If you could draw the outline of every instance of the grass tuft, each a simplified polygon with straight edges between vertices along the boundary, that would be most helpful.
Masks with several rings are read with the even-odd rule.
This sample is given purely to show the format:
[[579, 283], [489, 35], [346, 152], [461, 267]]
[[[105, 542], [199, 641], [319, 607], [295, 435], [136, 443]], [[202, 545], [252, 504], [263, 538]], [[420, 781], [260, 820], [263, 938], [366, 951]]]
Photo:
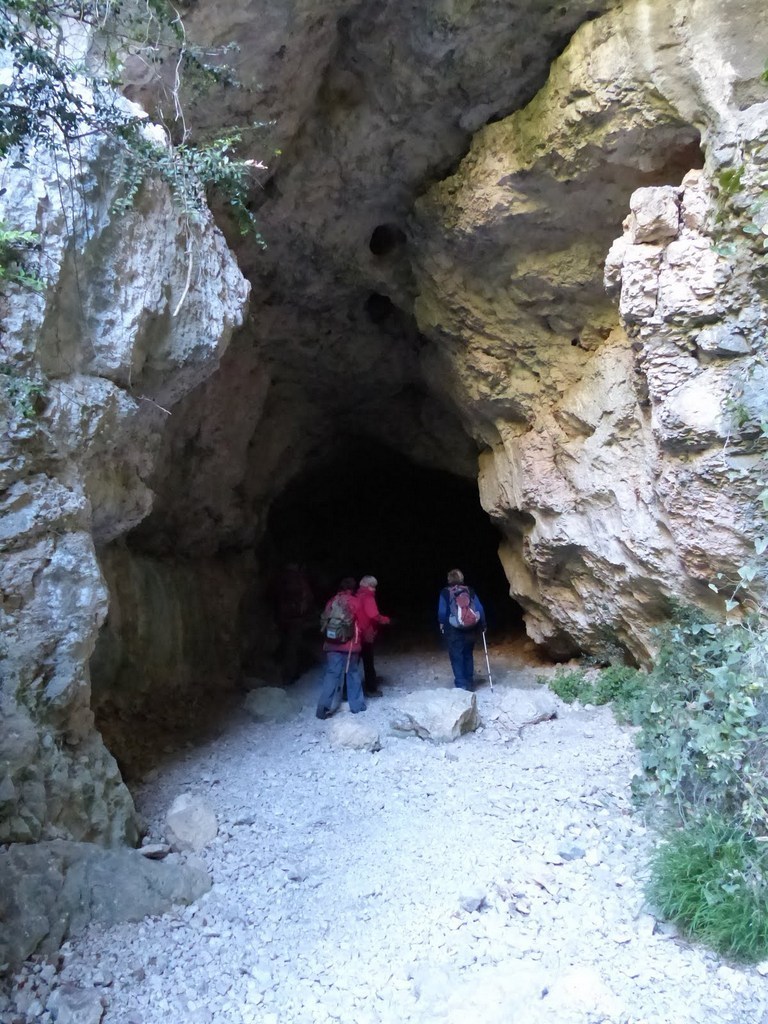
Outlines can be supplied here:
[[651, 902], [665, 918], [675, 923], [690, 938], [704, 942], [721, 954], [743, 962], [758, 962], [768, 957], [768, 850], [745, 829], [721, 817], [710, 816], [689, 823], [669, 836], [657, 849], [652, 864], [647, 894]]

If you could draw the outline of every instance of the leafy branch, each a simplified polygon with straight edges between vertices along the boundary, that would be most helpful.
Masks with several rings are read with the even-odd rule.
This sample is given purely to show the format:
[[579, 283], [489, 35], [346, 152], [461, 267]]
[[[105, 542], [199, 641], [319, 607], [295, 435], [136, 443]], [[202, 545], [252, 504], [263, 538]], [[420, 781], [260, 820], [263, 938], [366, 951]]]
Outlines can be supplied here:
[[0, 287], [5, 282], [14, 282], [37, 291], [42, 291], [43, 283], [35, 273], [29, 271], [25, 265], [24, 260], [26, 254], [38, 248], [40, 240], [36, 232], [17, 230], [8, 227], [4, 222], [0, 220]]
[[[199, 91], [214, 84], [235, 86], [234, 76], [220, 58], [228, 49], [205, 51], [188, 43], [183, 22], [177, 8], [165, 0], [4, 0], [0, 4], [0, 47], [11, 59], [5, 77], [0, 69], [0, 157], [11, 157], [16, 165], [24, 166], [35, 148], [68, 152], [84, 139], [99, 133], [117, 142], [123, 152], [124, 188], [115, 210], [124, 212], [135, 198], [145, 178], [155, 176], [164, 180], [191, 223], [199, 221], [211, 189], [221, 193], [241, 232], [252, 232], [263, 246], [248, 200], [255, 169], [263, 169], [261, 162], [238, 159], [235, 152], [242, 139], [235, 131], [202, 145], [192, 144], [181, 101], [182, 87]], [[118, 95], [121, 70], [126, 59], [135, 58], [152, 70], [153, 81], [171, 97], [174, 125], [166, 130], [167, 146], [150, 140], [145, 130], [146, 121]]]

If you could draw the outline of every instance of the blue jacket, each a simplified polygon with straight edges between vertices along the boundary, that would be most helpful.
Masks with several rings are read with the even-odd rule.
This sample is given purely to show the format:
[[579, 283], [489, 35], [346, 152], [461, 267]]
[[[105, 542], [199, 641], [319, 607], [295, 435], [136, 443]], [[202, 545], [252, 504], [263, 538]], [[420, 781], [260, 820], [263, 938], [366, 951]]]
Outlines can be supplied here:
[[[449, 629], [456, 629], [457, 632], [470, 632], [473, 630], [466, 630], [451, 626], [449, 622], [450, 608], [450, 587], [445, 587], [440, 593], [438, 608], [438, 624], [442, 630]], [[471, 596], [473, 609], [479, 614], [480, 620], [475, 629], [486, 630], [486, 618], [483, 606], [479, 598], [475, 592], [471, 587], [467, 587]]]

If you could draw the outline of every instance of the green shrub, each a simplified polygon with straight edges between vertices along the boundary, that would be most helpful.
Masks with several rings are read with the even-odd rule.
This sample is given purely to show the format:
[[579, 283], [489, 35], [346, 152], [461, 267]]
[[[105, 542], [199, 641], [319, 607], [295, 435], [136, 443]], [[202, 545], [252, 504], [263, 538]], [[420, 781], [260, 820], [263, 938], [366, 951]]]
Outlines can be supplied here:
[[690, 937], [704, 942], [720, 953], [747, 962], [756, 962], [768, 957], [768, 849], [746, 830], [721, 817], [710, 817], [692, 821], [674, 833], [656, 849], [646, 895], [664, 917], [674, 922]]
[[554, 677], [550, 680], [543, 679], [557, 695], [566, 703], [571, 704], [576, 700], [583, 701], [583, 694], [589, 689], [590, 684], [581, 670], [566, 671], [558, 669]]
[[38, 416], [45, 404], [46, 384], [45, 380], [33, 378], [26, 374], [14, 372], [13, 368], [7, 364], [0, 364], [0, 389], [9, 402], [16, 415], [23, 420], [30, 420]]
[[700, 614], [687, 612], [664, 630], [657, 660], [647, 679], [645, 690], [634, 709], [634, 719], [641, 727], [638, 738], [644, 775], [635, 783], [636, 794], [668, 798], [684, 820], [710, 811], [729, 818], [760, 835], [768, 827], [768, 703], [766, 667], [768, 663], [768, 640], [755, 623], [712, 623], [701, 620]]
[[28, 254], [39, 246], [40, 239], [38, 235], [32, 232], [10, 228], [4, 221], [0, 219], [0, 289], [7, 282], [14, 282], [38, 291], [42, 290], [44, 284], [35, 273], [29, 271], [25, 264], [25, 258]]
[[613, 702], [618, 715], [624, 719], [631, 720], [634, 706], [642, 689], [641, 681], [643, 677], [637, 670], [624, 666], [610, 666], [589, 676], [580, 670], [563, 671], [559, 670], [548, 684], [563, 701], [570, 704], [577, 700], [584, 704], [604, 705]]
[[608, 667], [602, 670], [595, 681], [595, 699], [591, 702], [597, 704], [613, 703], [615, 711], [619, 717], [625, 720], [632, 720], [635, 706], [643, 694], [645, 685], [645, 676], [637, 670], [627, 666], [616, 665]]

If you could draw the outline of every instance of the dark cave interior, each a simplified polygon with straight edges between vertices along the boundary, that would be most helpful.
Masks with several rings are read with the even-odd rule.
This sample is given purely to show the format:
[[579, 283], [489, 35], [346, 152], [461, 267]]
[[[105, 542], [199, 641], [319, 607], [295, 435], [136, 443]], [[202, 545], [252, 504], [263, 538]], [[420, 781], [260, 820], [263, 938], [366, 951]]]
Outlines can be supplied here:
[[379, 610], [392, 616], [402, 636], [435, 629], [437, 599], [448, 569], [460, 567], [486, 607], [489, 631], [498, 634], [522, 632], [522, 611], [509, 594], [509, 587], [496, 551], [501, 537], [480, 505], [476, 481], [412, 463], [405, 456], [372, 442], [360, 442], [335, 451], [326, 465], [311, 467], [295, 479], [272, 505], [264, 547], [267, 562], [276, 572], [281, 564], [293, 561], [303, 563], [319, 604], [327, 600], [342, 576], [371, 574], [377, 577]]

